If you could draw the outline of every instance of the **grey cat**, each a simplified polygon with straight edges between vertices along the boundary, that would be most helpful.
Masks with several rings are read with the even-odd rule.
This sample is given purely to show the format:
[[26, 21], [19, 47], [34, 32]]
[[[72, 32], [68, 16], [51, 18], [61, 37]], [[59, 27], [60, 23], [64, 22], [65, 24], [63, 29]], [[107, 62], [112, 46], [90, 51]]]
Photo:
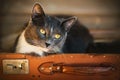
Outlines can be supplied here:
[[43, 9], [39, 3], [36, 3], [33, 8], [31, 17], [29, 22], [27, 26], [23, 31], [19, 37], [18, 40], [15, 51], [17, 53], [34, 53], [40, 56], [44, 56], [46, 52], [47, 53], [70, 53], [75, 52], [75, 53], [85, 52], [86, 48], [86, 47], [88, 43], [84, 42], [84, 39], [82, 40], [79, 34], [79, 26], [77, 29], [77, 26], [73, 26], [77, 20], [77, 17], [70, 17], [65, 19], [63, 18], [54, 17], [46, 15], [43, 10]]

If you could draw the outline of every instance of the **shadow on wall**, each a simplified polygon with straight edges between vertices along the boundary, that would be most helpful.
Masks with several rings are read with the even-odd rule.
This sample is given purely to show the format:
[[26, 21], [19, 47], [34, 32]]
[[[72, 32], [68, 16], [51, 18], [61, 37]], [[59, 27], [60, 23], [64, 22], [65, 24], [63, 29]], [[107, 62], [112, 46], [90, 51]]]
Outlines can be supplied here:
[[120, 40], [115, 40], [117, 41], [114, 41], [110, 43], [104, 43], [106, 42], [101, 43], [99, 42], [100, 43], [95, 43], [94, 46], [94, 48], [91, 48], [90, 52], [97, 53], [120, 53]]
[[2, 45], [1, 47], [2, 42], [1, 44], [2, 40], [1, 42], [2, 34], [2, 26], [1, 28], [2, 24], [2, 20], [1, 22], [2, 18], [1, 19], [2, 14], [2, 1], [0, 0], [0, 53], [2, 50]]

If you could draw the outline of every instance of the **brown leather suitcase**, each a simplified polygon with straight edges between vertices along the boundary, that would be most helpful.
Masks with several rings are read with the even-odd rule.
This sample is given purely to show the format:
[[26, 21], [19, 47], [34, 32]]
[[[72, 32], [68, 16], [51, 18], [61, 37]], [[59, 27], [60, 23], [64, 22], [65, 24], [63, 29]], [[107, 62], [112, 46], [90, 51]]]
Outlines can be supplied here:
[[100, 55], [94, 54], [70, 54], [52, 55], [44, 57], [39, 57], [27, 55], [21, 54], [13, 54], [11, 53], [7, 54], [1, 53], [0, 56], [0, 80], [120, 80], [120, 55], [116, 54], [98, 54]]

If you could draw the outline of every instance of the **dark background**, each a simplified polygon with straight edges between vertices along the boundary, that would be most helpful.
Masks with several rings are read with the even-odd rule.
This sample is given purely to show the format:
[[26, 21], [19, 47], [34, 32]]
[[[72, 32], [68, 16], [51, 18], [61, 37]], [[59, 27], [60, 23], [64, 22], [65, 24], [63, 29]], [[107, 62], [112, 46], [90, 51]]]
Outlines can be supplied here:
[[30, 18], [30, 14], [33, 6], [35, 2], [40, 2], [44, 9], [45, 13], [49, 14], [50, 15], [72, 15], [77, 16], [80, 22], [86, 26], [90, 32], [94, 39], [94, 46], [91, 46], [90, 48], [90, 52], [99, 53], [120, 53], [120, 9], [119, 4], [120, 6], [120, 1], [118, 0], [0, 0], [0, 50], [3, 51], [10, 51], [11, 47], [12, 48], [16, 38], [21, 31], [24, 26], [24, 24], [28, 22]]

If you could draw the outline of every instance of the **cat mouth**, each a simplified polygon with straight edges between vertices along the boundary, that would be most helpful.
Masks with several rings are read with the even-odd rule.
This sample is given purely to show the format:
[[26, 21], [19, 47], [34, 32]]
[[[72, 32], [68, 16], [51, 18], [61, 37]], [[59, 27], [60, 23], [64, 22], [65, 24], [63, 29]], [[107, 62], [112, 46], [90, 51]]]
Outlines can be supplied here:
[[44, 52], [49, 53], [55, 53], [54, 48], [50, 46], [46, 48], [45, 48]]
[[52, 49], [54, 47], [48, 46], [47, 49]]

